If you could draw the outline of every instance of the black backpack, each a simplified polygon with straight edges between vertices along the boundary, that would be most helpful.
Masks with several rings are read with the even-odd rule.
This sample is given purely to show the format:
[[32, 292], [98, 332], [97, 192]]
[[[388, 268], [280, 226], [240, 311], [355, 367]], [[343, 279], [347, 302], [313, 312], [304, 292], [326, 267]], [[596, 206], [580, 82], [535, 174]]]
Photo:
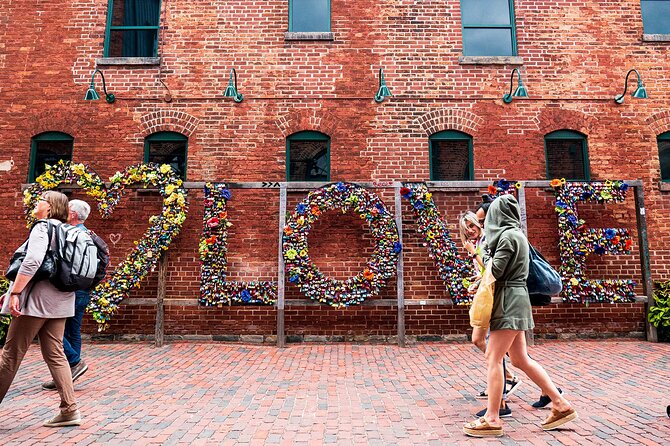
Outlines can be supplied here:
[[48, 222], [50, 231], [53, 226], [56, 246], [54, 251], [57, 259], [57, 270], [55, 275], [49, 279], [55, 287], [61, 291], [67, 291], [88, 290], [92, 285], [97, 273], [98, 265], [98, 250], [89, 232], [82, 228], [65, 223], [54, 225]]
[[105, 241], [94, 232], [89, 230], [89, 234], [97, 249], [97, 257], [98, 261], [97, 268], [95, 275], [89, 289], [96, 287], [99, 283], [103, 281], [106, 275], [106, 270], [110, 262], [109, 249]]

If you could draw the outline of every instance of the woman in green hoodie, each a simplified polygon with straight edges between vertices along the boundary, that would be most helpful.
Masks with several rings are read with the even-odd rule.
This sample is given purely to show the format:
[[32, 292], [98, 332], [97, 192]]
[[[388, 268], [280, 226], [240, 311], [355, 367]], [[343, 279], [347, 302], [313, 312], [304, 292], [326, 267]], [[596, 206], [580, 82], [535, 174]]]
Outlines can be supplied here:
[[568, 401], [561, 395], [545, 370], [528, 355], [524, 331], [534, 328], [531, 306], [526, 283], [529, 267], [529, 255], [528, 242], [521, 229], [519, 205], [513, 195], [504, 195], [493, 201], [486, 216], [484, 227], [491, 259], [487, 264], [496, 280], [493, 306], [490, 324], [490, 336], [485, 355], [487, 364], [488, 401], [486, 414], [475, 422], [467, 423], [463, 429], [465, 434], [476, 437], [503, 436], [503, 430], [498, 411], [503, 391], [503, 373], [502, 360], [508, 351], [513, 365], [521, 370], [551, 398], [553, 404], [551, 414], [542, 424], [543, 430], [552, 430], [576, 418], [577, 414]]

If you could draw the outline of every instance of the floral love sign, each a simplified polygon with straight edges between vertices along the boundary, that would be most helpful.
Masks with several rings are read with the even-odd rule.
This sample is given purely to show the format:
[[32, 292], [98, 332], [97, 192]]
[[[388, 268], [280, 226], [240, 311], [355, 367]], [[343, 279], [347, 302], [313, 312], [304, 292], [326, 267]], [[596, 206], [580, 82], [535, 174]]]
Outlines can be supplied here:
[[141, 282], [156, 266], [162, 254], [179, 233], [182, 225], [186, 218], [187, 208], [186, 192], [180, 179], [169, 164], [160, 165], [151, 163], [130, 166], [110, 178], [110, 184], [108, 188], [97, 174], [84, 164], [61, 161], [54, 166], [47, 166], [46, 172], [37, 178], [35, 183], [24, 191], [24, 207], [29, 227], [34, 220], [32, 212], [43, 192], [57, 187], [63, 184], [77, 184], [96, 200], [102, 218], [107, 218], [113, 211], [123, 195], [127, 186], [140, 183], [145, 187], [157, 187], [163, 198], [163, 207], [160, 214], [149, 218], [150, 227], [146, 231], [143, 238], [135, 242], [136, 246], [126, 259], [121, 262], [106, 280], [97, 286], [91, 293], [92, 298], [88, 308], [98, 325], [99, 330], [103, 330], [123, 299], [127, 297], [133, 288], [138, 288]]

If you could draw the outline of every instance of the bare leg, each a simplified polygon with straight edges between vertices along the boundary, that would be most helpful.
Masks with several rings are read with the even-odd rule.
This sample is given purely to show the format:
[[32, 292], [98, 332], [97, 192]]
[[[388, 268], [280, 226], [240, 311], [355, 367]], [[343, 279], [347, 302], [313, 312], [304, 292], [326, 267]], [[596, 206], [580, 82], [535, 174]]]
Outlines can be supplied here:
[[488, 330], [484, 328], [478, 327], [474, 327], [472, 333], [472, 342], [483, 354], [486, 350], [486, 337]]
[[543, 367], [528, 355], [525, 337], [522, 335], [515, 338], [509, 349], [509, 352], [513, 365], [523, 371], [534, 383], [540, 387], [543, 394], [547, 395], [551, 398], [553, 407], [559, 411], [563, 412], [571, 408], [570, 404], [560, 393]]
[[518, 334], [523, 332], [511, 330], [498, 330], [491, 331], [488, 344], [485, 355], [487, 364], [487, 380], [488, 396], [487, 409], [485, 417], [486, 421], [492, 426], [501, 426], [499, 414], [503, 392], [504, 378], [502, 361], [505, 354]]

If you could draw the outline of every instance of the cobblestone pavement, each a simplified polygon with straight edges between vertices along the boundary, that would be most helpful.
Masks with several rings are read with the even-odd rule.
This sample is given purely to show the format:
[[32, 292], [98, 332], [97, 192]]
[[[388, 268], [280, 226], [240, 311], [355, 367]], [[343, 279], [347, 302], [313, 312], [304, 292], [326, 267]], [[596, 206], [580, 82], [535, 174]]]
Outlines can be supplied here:
[[83, 354], [91, 368], [75, 385], [84, 420], [79, 428], [47, 429], [40, 424], [54, 414], [59, 402], [56, 392], [41, 390], [40, 383], [50, 378], [37, 346], [32, 346], [0, 410], [0, 445], [67, 444], [143, 444], [396, 445], [498, 444], [515, 445], [670, 444], [670, 421], [664, 411], [670, 400], [670, 345], [633, 341], [604, 341], [544, 342], [531, 348], [531, 355], [541, 362], [578, 410], [581, 417], [564, 429], [545, 433], [538, 426], [549, 410], [532, 409], [528, 404], [538, 398], [539, 390], [520, 373], [524, 383], [510, 399], [514, 417], [504, 419], [506, 436], [501, 439], [473, 440], [462, 435], [462, 425], [484, 404], [473, 396], [484, 388], [483, 356], [467, 344], [420, 344], [407, 348], [385, 345], [291, 345], [286, 349], [264, 346], [229, 344], [174, 343], [158, 350], [149, 344], [85, 344]]

